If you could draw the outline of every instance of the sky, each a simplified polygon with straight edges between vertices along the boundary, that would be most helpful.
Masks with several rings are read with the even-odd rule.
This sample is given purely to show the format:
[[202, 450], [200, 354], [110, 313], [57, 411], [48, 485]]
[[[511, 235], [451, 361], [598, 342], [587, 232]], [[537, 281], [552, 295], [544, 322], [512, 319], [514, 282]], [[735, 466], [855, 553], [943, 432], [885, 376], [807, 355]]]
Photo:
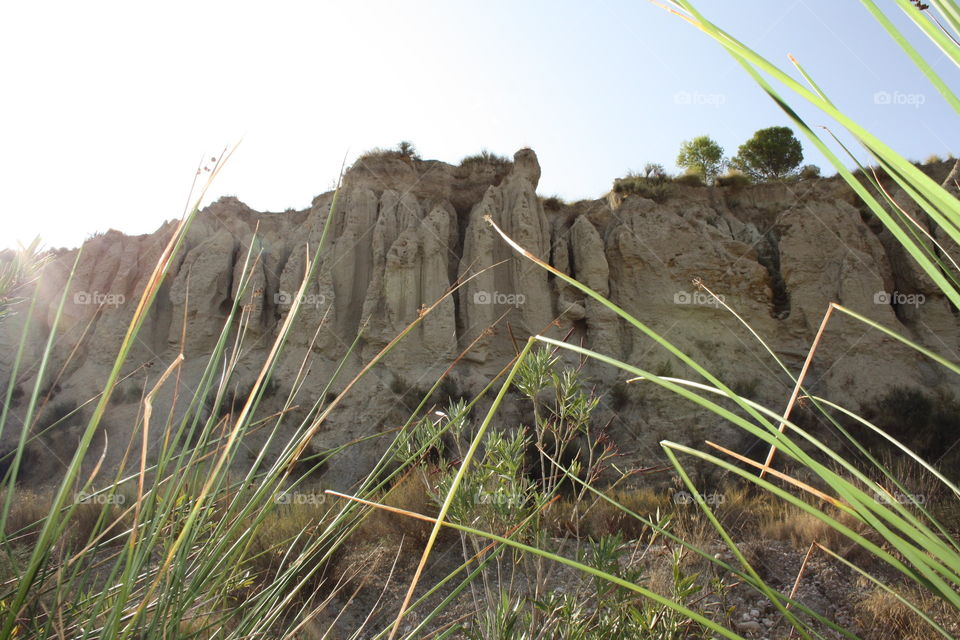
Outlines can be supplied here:
[[[208, 193], [207, 202], [232, 194], [259, 211], [301, 209], [335, 184], [341, 165], [368, 149], [411, 140], [422, 157], [454, 163], [484, 148], [506, 156], [527, 145], [537, 152], [542, 169], [539, 193], [574, 200], [603, 196], [615, 178], [655, 161], [673, 172], [681, 142], [707, 133], [730, 155], [759, 128], [792, 124], [718, 44], [678, 18], [643, 0], [577, 2], [558, 0], [278, 2], [51, 2], [36, 0], [0, 5], [0, 248], [39, 237], [47, 247], [77, 246], [94, 233], [113, 228], [131, 234], [153, 232], [163, 221], [182, 216], [198, 164], [240, 143]], [[778, 65], [790, 67], [786, 55], [793, 54], [838, 107], [909, 159], [960, 153], [954, 112], [856, 0], [698, 0], [697, 7], [707, 17]], [[958, 71], [894, 8], [891, 14], [950, 87], [960, 87]], [[798, 98], [791, 100], [811, 126], [833, 124]], [[805, 160], [830, 172], [827, 161], [804, 139]]]

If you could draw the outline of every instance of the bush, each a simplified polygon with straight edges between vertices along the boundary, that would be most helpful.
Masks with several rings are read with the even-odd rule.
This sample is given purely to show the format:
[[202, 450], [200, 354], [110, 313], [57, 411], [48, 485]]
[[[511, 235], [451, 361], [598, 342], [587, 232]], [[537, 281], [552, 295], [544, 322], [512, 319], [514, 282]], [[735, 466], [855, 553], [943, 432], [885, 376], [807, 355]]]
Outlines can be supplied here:
[[396, 151], [403, 157], [414, 159], [420, 159], [415, 147], [410, 141], [400, 141], [397, 145]]
[[716, 179], [716, 185], [720, 187], [726, 187], [734, 189], [739, 189], [749, 185], [753, 182], [750, 177], [742, 173], [736, 172], [732, 172], [724, 176], [721, 176]]
[[421, 159], [416, 150], [415, 146], [410, 141], [402, 141], [394, 148], [390, 149], [386, 149], [378, 147], [371, 149], [363, 153], [358, 157], [358, 161], [362, 160], [383, 159], [399, 159], [409, 161]]
[[[949, 475], [957, 476], [955, 465], [950, 461], [957, 457], [956, 452], [950, 459], [943, 459], [952, 453], [944, 450], [943, 444], [954, 440], [960, 418], [960, 402], [951, 397], [925, 394], [917, 388], [903, 387], [894, 387], [885, 394], [874, 399], [862, 413], [864, 417], [912, 450], [922, 458], [940, 466]], [[859, 441], [872, 451], [889, 451], [897, 453], [885, 439], [871, 431], [853, 426]]]
[[[405, 538], [421, 545], [426, 542], [432, 528], [430, 524], [424, 521], [377, 509], [372, 511], [361, 526], [359, 533], [360, 537], [382, 544], [384, 540], [391, 540], [398, 543]], [[408, 472], [396, 480], [394, 484], [379, 497], [378, 501], [389, 506], [432, 516], [436, 515], [437, 509], [431, 498], [430, 489], [425, 483], [422, 474], [415, 472]]]
[[543, 199], [543, 205], [544, 209], [551, 211], [560, 211], [566, 204], [562, 199], [557, 196], [551, 196]]
[[690, 172], [673, 178], [673, 182], [684, 186], [701, 187], [706, 186], [702, 178], [699, 174]]
[[666, 179], [668, 176], [663, 166], [658, 163], [647, 163], [644, 168], [644, 177], [650, 179], [657, 179], [662, 181]]
[[462, 159], [459, 166], [463, 167], [478, 164], [489, 164], [498, 167], [505, 167], [511, 165], [512, 161], [510, 158], [493, 153], [488, 150], [484, 149], [479, 153], [467, 156]]
[[649, 199], [659, 203], [665, 202], [671, 193], [670, 185], [666, 181], [665, 177], [648, 177], [630, 173], [625, 177], [614, 180], [613, 187], [613, 192], [624, 197], [634, 195]]
[[809, 164], [802, 167], [799, 172], [799, 178], [803, 180], [811, 179], [815, 179], [821, 177], [821, 171], [819, 167], [815, 165]]

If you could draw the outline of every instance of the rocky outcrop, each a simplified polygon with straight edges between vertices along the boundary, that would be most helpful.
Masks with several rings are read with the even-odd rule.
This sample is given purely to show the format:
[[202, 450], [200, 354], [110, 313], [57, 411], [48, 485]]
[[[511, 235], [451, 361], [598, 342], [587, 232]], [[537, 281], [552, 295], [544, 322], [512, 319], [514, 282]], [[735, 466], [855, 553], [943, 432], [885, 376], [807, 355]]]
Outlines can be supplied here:
[[[680, 187], [662, 204], [638, 197], [580, 202], [547, 212], [536, 193], [541, 171], [533, 150], [523, 149], [507, 165], [477, 163], [463, 167], [391, 156], [362, 158], [347, 174], [340, 193], [319, 195], [308, 210], [259, 214], [233, 198], [224, 198], [199, 213], [134, 345], [124, 383], [134, 391], [118, 395], [104, 424], [112, 442], [123, 442], [136, 418], [138, 390], [157, 381], [151, 363], [167, 365], [181, 349], [186, 359], [180, 383], [193, 390], [236, 302], [240, 368], [252, 379], [303, 285], [300, 311], [274, 379], [283, 392], [296, 385], [308, 405], [339, 369], [333, 392], [412, 323], [418, 323], [318, 433], [318, 446], [333, 446], [396, 425], [403, 417], [402, 391], [427, 389], [451, 364], [453, 384], [463, 395], [478, 391], [534, 333], [563, 338], [659, 374], [689, 375], [672, 355], [602, 304], [515, 253], [492, 228], [491, 221], [531, 253], [608, 298], [732, 384], [779, 409], [789, 396], [790, 380], [731, 311], [747, 321], [792, 372], [797, 372], [830, 301], [839, 302], [942, 353], [958, 347], [957, 318], [950, 306], [882, 228], [861, 213], [849, 189], [832, 179], [743, 189]], [[113, 231], [88, 241], [81, 251], [62, 251], [47, 266], [33, 293], [38, 304], [28, 325], [23, 311], [0, 324], [0, 382], [6, 382], [22, 329], [29, 333], [18, 387], [26, 389], [37, 380], [37, 359], [51, 331], [63, 291], [67, 294], [45, 383], [60, 400], [81, 403], [99, 392], [140, 296], [173, 228], [169, 222], [152, 234], [132, 238]], [[827, 331], [808, 381], [811, 389], [855, 406], [893, 386], [941, 387], [951, 384], [916, 353], [849, 318], [836, 318]], [[601, 402], [601, 419], [641, 465], [658, 455], [657, 439], [716, 439], [723, 427], [670, 395], [644, 392]], [[591, 363], [587, 373], [607, 389], [623, 376], [610, 367]], [[264, 401], [263, 411], [276, 410], [285, 392]], [[116, 464], [121, 452], [109, 450], [107, 460]], [[165, 410], [182, 411], [169, 396]], [[324, 225], [331, 221], [321, 249]]]
[[541, 170], [534, 154], [529, 148], [516, 153], [514, 170], [500, 185], [489, 187], [482, 200], [473, 207], [466, 230], [463, 255], [460, 261], [460, 279], [467, 282], [461, 290], [461, 323], [464, 328], [464, 338], [471, 341], [487, 332], [468, 357], [478, 362], [485, 362], [494, 343], [512, 350], [510, 343], [496, 337], [503, 334], [503, 326], [496, 327], [498, 317], [509, 317], [521, 334], [529, 335], [547, 332], [554, 317], [554, 309], [547, 272], [531, 261], [520, 258], [496, 233], [488, 221], [492, 222], [536, 257], [549, 261], [551, 235], [550, 226], [536, 192]]

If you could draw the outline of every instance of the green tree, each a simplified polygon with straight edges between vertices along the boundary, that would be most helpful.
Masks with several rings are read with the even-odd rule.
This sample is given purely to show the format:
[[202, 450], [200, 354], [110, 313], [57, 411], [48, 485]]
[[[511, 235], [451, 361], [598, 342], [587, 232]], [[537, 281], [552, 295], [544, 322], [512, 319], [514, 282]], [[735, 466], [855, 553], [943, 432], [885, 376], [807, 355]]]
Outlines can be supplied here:
[[731, 160], [730, 165], [757, 180], [781, 179], [795, 174], [803, 159], [802, 146], [789, 127], [771, 127], [757, 131], [746, 143], [739, 147], [737, 155]]
[[707, 183], [712, 183], [724, 164], [722, 147], [708, 136], [704, 135], [682, 143], [677, 159], [677, 165], [699, 174]]

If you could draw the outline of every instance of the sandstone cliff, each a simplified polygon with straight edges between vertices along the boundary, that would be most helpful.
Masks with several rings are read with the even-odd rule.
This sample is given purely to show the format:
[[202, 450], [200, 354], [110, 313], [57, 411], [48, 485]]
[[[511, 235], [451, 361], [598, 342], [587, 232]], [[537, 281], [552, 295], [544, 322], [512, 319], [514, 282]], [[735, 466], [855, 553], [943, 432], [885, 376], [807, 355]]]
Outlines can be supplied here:
[[[428, 388], [468, 345], [477, 342], [453, 370], [451, 387], [465, 395], [478, 391], [532, 333], [563, 337], [660, 374], [688, 375], [664, 350], [602, 306], [513, 253], [484, 220], [488, 217], [528, 250], [600, 292], [695, 357], [733, 386], [781, 411], [790, 393], [790, 381], [738, 320], [692, 284], [701, 281], [744, 318], [796, 374], [830, 301], [837, 301], [944, 354], [957, 349], [957, 315], [884, 231], [863, 214], [849, 188], [835, 179], [731, 189], [676, 186], [663, 204], [636, 196], [585, 201], [546, 210], [536, 192], [541, 170], [534, 151], [523, 149], [510, 165], [480, 162], [462, 166], [392, 157], [365, 157], [348, 172], [335, 207], [332, 192], [317, 197], [307, 211], [257, 213], [234, 198], [223, 198], [200, 213], [134, 346], [124, 380], [105, 421], [108, 466], [118, 464], [138, 414], [139, 398], [182, 347], [186, 359], [178, 382], [182, 390], [194, 390], [248, 268], [251, 280], [242, 304], [247, 331], [237, 355], [241, 374], [233, 384], [239, 390], [255, 375], [303, 280], [307, 256], [315, 255], [327, 216], [333, 216], [330, 233], [287, 350], [275, 373], [276, 389], [262, 411], [274, 410], [296, 383], [304, 402], [314, 402], [359, 333], [360, 340], [331, 389], [335, 392], [391, 339], [460, 280], [470, 280], [440, 304], [346, 400], [315, 439], [318, 447], [333, 446], [401, 423], [408, 405], [402, 396]], [[59, 251], [38, 282], [18, 390], [33, 384], [62, 292], [68, 293], [45, 382], [51, 405], [78, 406], [99, 392], [138, 299], [173, 227], [169, 222], [152, 234], [132, 238], [113, 231], [87, 241], [81, 251]], [[815, 391], [856, 408], [893, 386], [940, 387], [948, 383], [934, 366], [882, 334], [840, 316], [829, 326], [807, 383]], [[727, 426], [675, 398], [649, 387], [625, 387], [613, 369], [591, 363], [586, 370], [605, 394], [598, 416], [632, 463], [651, 466], [662, 460], [657, 442], [665, 437], [691, 442], [731, 436]], [[42, 451], [25, 474], [34, 481], [51, 478], [74, 447], [84, 410], [75, 419], [42, 437]], [[0, 325], [0, 383], [6, 383], [27, 314], [25, 308]], [[331, 467], [330, 483], [346, 483], [377, 455], [373, 444]], [[157, 397], [158, 414], [180, 411], [169, 384]], [[523, 421], [523, 407], [510, 406], [503, 413], [505, 423]], [[0, 442], [7, 449], [19, 434], [7, 431]], [[263, 443], [255, 437], [244, 444], [254, 453]], [[76, 260], [76, 275], [67, 287], [67, 276]]]

